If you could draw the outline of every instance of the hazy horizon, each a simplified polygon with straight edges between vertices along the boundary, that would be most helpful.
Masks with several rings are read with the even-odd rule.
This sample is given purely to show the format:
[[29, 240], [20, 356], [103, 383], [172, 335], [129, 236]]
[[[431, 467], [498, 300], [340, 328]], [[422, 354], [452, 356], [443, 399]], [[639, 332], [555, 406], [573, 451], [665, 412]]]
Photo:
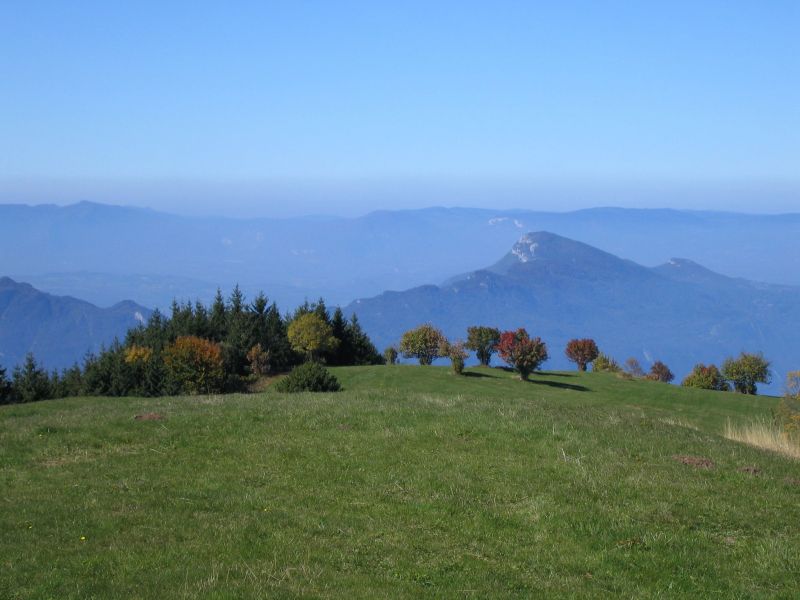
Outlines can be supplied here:
[[0, 68], [5, 86], [0, 99], [0, 203], [63, 203], [82, 201], [143, 206], [184, 214], [227, 214], [233, 216], [355, 215], [377, 209], [446, 205], [553, 210], [569, 210], [602, 205], [777, 212], [800, 209], [800, 4], [784, 1], [762, 4], [711, 1], [663, 4], [577, 2], [564, 5], [431, 3], [318, 5], [244, 4], [234, 11], [208, 3], [115, 5], [9, 2], [2, 11], [8, 24], [0, 41]]
[[0, 183], [0, 204], [54, 205], [65, 206], [82, 202], [145, 208], [185, 216], [249, 218], [321, 216], [358, 217], [376, 210], [424, 209], [433, 207], [562, 212], [596, 208], [667, 209], [736, 212], [750, 214], [781, 214], [800, 211], [800, 189], [784, 184], [766, 184], [759, 186], [663, 184], [659, 186], [577, 183], [571, 185], [552, 183], [495, 183], [481, 182], [470, 185], [441, 182], [360, 182], [342, 181], [301, 184], [294, 182], [124, 182], [97, 182], [79, 185], [42, 181], [34, 183]]

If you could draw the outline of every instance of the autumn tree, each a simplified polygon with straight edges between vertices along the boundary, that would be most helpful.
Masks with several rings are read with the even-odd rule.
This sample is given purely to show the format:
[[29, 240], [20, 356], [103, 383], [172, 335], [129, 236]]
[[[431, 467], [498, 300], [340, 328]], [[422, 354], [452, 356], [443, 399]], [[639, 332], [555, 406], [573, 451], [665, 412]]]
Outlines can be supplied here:
[[449, 358], [451, 361], [451, 368], [456, 375], [462, 375], [465, 366], [465, 362], [469, 355], [465, 343], [462, 341], [449, 342], [445, 340], [441, 346], [439, 351], [440, 355]]
[[753, 395], [757, 394], [757, 383], [767, 384], [771, 383], [770, 363], [760, 354], [742, 352], [738, 358], [728, 358], [723, 362], [722, 371], [723, 377], [732, 384], [736, 392]]
[[339, 341], [333, 334], [331, 326], [315, 311], [303, 313], [293, 319], [288, 328], [288, 339], [295, 351], [305, 354], [307, 360], [312, 361], [317, 360], [323, 353], [331, 351], [337, 347]]
[[425, 324], [404, 333], [401, 339], [400, 346], [400, 350], [405, 358], [417, 358], [420, 365], [430, 365], [434, 360], [440, 356], [440, 349], [443, 343], [446, 339], [441, 331], [429, 324]]
[[389, 346], [384, 350], [383, 354], [386, 365], [396, 365], [398, 358], [398, 353], [397, 349], [393, 346]]
[[482, 366], [489, 366], [492, 354], [495, 352], [496, 347], [500, 340], [500, 330], [494, 327], [480, 326], [472, 326], [467, 329], [467, 338], [465, 348], [474, 351], [479, 361]]
[[246, 356], [249, 366], [250, 374], [257, 377], [265, 375], [269, 372], [270, 366], [270, 353], [262, 348], [261, 344], [257, 342], [248, 352]]
[[174, 343], [168, 346], [164, 352], [164, 362], [171, 375], [183, 391], [190, 394], [207, 394], [221, 392], [224, 384], [224, 365], [220, 344], [194, 336], [183, 336], [176, 339]]
[[546, 344], [538, 337], [531, 339], [525, 329], [521, 328], [515, 331], [507, 331], [502, 333], [496, 348], [498, 353], [502, 360], [518, 371], [521, 380], [527, 380], [530, 373], [534, 372], [544, 362], [549, 358]]
[[669, 383], [674, 379], [674, 375], [668, 367], [667, 365], [660, 361], [655, 361], [653, 364], [650, 371], [647, 376], [648, 379], [664, 383]]
[[645, 373], [638, 359], [631, 357], [625, 361], [624, 365], [624, 369], [626, 373], [633, 377], [638, 378], [644, 377]]
[[730, 391], [729, 385], [716, 365], [712, 364], [707, 366], [701, 363], [693, 367], [692, 372], [684, 378], [681, 385], [685, 387], [721, 391]]
[[586, 372], [588, 364], [595, 360], [599, 356], [599, 351], [597, 345], [593, 339], [573, 339], [566, 345], [565, 353], [568, 359], [577, 364], [579, 371]]

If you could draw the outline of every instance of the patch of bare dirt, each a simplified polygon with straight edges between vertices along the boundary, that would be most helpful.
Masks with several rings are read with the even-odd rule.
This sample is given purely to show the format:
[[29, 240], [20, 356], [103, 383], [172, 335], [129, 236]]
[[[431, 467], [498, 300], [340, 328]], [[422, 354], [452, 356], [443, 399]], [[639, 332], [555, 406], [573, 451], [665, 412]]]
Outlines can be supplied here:
[[746, 473], [755, 476], [761, 474], [761, 469], [755, 466], [745, 466], [738, 469], [739, 472]]
[[715, 466], [714, 462], [707, 458], [687, 455], [673, 455], [673, 460], [692, 467], [709, 469]]
[[800, 486], [800, 479], [791, 478], [787, 478], [784, 480], [786, 484]]
[[141, 421], [157, 421], [162, 420], [166, 417], [161, 413], [149, 412], [151, 413], [146, 413], [134, 416], [134, 420]]

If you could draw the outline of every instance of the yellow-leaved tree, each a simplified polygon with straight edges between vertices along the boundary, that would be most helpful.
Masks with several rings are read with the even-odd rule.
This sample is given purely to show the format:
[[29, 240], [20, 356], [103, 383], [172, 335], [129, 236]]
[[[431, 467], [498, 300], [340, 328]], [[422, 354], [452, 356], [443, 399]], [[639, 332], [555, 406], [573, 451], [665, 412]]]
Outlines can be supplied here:
[[319, 359], [320, 355], [335, 349], [340, 341], [334, 336], [331, 326], [315, 313], [305, 313], [294, 319], [288, 327], [288, 338], [293, 350], [305, 354], [307, 360], [311, 361]]

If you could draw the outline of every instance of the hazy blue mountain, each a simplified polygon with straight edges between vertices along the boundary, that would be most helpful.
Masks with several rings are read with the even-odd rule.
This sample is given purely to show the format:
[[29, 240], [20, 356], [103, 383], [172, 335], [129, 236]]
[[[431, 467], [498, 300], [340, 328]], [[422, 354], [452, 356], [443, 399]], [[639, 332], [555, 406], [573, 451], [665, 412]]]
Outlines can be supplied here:
[[800, 368], [800, 348], [795, 337], [800, 329], [800, 287], [772, 285], [725, 277], [686, 259], [674, 259], [652, 269], [581, 243], [550, 233], [541, 232], [524, 235], [501, 260], [487, 268], [449, 280], [441, 286], [429, 285], [355, 301], [345, 311], [357, 313], [364, 328], [380, 348], [398, 341], [404, 330], [425, 322], [435, 323], [451, 338], [464, 338], [467, 326], [479, 324], [492, 325], [505, 329], [526, 327], [531, 334], [542, 336], [550, 346], [552, 359], [547, 366], [560, 369], [570, 366], [562, 353], [567, 340], [577, 337], [593, 337], [605, 351], [622, 361], [632, 356], [646, 365], [655, 360], [664, 360], [680, 378], [697, 362], [720, 362], [727, 356], [743, 350], [763, 352], [774, 364], [777, 378], [772, 390], [778, 390], [786, 371]]
[[772, 216], [664, 210], [595, 209], [564, 213], [450, 208], [376, 212], [357, 218], [236, 219], [184, 217], [142, 209], [82, 203], [66, 207], [0, 205], [0, 271], [55, 293], [74, 295], [102, 305], [122, 296], [150, 306], [167, 307], [173, 297], [210, 300], [217, 285], [228, 291], [238, 281], [249, 296], [262, 289], [284, 308], [323, 295], [332, 303], [342, 304], [389, 289], [403, 289], [467, 272], [505, 252], [524, 231], [545, 230], [583, 241], [608, 252], [652, 267], [674, 256], [688, 256], [715, 271], [754, 280], [800, 285], [800, 214]]
[[108, 345], [116, 337], [123, 338], [128, 329], [148, 320], [152, 311], [130, 301], [120, 302], [108, 308], [100, 308], [87, 302], [66, 296], [55, 296], [40, 291], [25, 283], [20, 283], [3, 276], [0, 280], [0, 365], [10, 368], [20, 363], [28, 352], [33, 352], [37, 359], [49, 369], [64, 368], [81, 361], [87, 351], [97, 352], [103, 344]]

